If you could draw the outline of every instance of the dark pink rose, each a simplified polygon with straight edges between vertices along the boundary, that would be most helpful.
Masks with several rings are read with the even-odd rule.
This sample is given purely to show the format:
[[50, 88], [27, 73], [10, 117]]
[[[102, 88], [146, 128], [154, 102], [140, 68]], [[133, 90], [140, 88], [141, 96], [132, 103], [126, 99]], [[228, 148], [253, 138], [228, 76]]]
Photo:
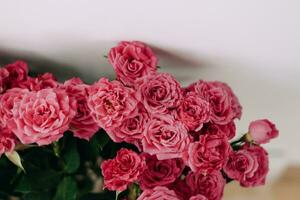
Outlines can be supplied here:
[[181, 159], [177, 159], [157, 160], [157, 159], [155, 155], [154, 156], [146, 155], [146, 160], [147, 168], [142, 175], [139, 183], [141, 187], [143, 190], [147, 189], [151, 189], [157, 186], [167, 186], [175, 181], [181, 174], [185, 166], [183, 161]]
[[134, 90], [130, 88], [124, 86], [118, 81], [113, 81], [109, 82], [109, 80], [105, 78], [101, 78], [98, 82], [91, 86], [88, 91], [89, 95], [88, 100], [88, 105], [91, 111], [95, 121], [97, 122], [99, 126], [105, 129], [108, 129], [120, 126], [125, 118], [129, 117], [132, 114], [136, 107], [138, 102], [137, 102]]
[[198, 141], [190, 144], [188, 149], [187, 156], [186, 160], [189, 167], [195, 172], [199, 172], [205, 174], [210, 173], [215, 170], [221, 170], [224, 165], [229, 154], [231, 149], [230, 145], [226, 136], [218, 135], [201, 135]]
[[250, 171], [246, 171], [246, 172], [243, 177], [240, 181], [241, 186], [247, 187], [251, 187], [263, 185], [265, 184], [266, 177], [269, 170], [269, 167], [268, 154], [264, 149], [263, 147], [255, 145], [248, 145], [248, 144], [243, 146], [243, 149], [249, 152], [259, 165], [256, 169], [255, 165]]
[[191, 172], [187, 175], [186, 179], [187, 185], [191, 188], [193, 196], [194, 195], [201, 195], [205, 196], [208, 200], [221, 200], [226, 182], [221, 173], [222, 172], [216, 171], [211, 172], [205, 175], [203, 173], [199, 172]]
[[137, 181], [143, 172], [146, 167], [145, 158], [139, 155], [133, 151], [128, 149], [123, 148], [117, 152], [117, 156], [113, 159], [106, 160], [102, 162], [101, 166], [102, 172], [104, 179], [105, 188], [114, 191], [125, 191], [128, 185]]
[[136, 85], [141, 93], [142, 99], [143, 104], [149, 113], [168, 113], [170, 109], [176, 108], [180, 103], [182, 96], [182, 92], [180, 88], [180, 84], [175, 80], [175, 78], [168, 74], [164, 73], [158, 74], [151, 74], [137, 80]]
[[181, 179], [181, 177], [177, 179], [174, 183], [169, 186], [170, 189], [174, 191], [175, 191], [176, 195], [178, 196], [180, 200], [185, 200], [192, 196], [191, 192], [191, 188], [187, 185], [186, 181]]
[[22, 99], [24, 93], [29, 92], [27, 89], [14, 88], [8, 90], [3, 94], [0, 96], [0, 104], [2, 108], [0, 110], [0, 125], [1, 123], [3, 127], [5, 127], [9, 126], [12, 122], [11, 122], [13, 119], [13, 109], [14, 105]]
[[178, 114], [179, 118], [187, 127], [190, 131], [197, 131], [201, 129], [204, 123], [208, 122], [210, 119], [210, 108], [209, 103], [200, 97], [200, 96], [193, 92], [189, 92], [191, 93], [186, 94], [178, 109]]
[[90, 110], [87, 104], [87, 90], [89, 86], [85, 84], [78, 78], [72, 78], [64, 83], [64, 87], [69, 96], [74, 99], [77, 103], [77, 111], [75, 116], [72, 120], [70, 124], [70, 130], [73, 132], [74, 136], [80, 138], [88, 140], [98, 131], [99, 127], [97, 123], [95, 122], [93, 118]]
[[13, 151], [15, 147], [16, 143], [16, 139], [13, 133], [7, 128], [2, 128], [0, 125], [0, 158], [3, 153], [8, 153]]
[[7, 85], [9, 74], [8, 70], [5, 68], [0, 68], [0, 94], [4, 92], [6, 90], [8, 86]]
[[44, 89], [37, 92], [34, 91], [23, 94], [22, 99], [15, 104], [12, 111], [13, 113], [13, 119], [12, 130], [19, 139], [23, 144], [37, 143], [39, 145], [46, 145], [58, 140], [58, 139], [62, 137], [64, 132], [69, 129], [69, 125], [76, 113], [76, 102], [71, 99], [64, 90], [58, 89]]
[[9, 64], [5, 66], [4, 66], [7, 70], [9, 73], [9, 78], [8, 76], [9, 82], [10, 87], [14, 87], [19, 83], [26, 80], [27, 79], [28, 71], [28, 67], [26, 63], [22, 61], [16, 61], [16, 62]]
[[262, 120], [257, 120], [250, 123], [249, 128], [249, 133], [251, 136], [254, 142], [258, 144], [263, 144], [267, 143], [272, 139], [278, 137], [279, 133], [275, 125], [270, 121], [266, 119], [260, 119]]
[[108, 57], [110, 63], [112, 64], [118, 78], [122, 82], [126, 85], [133, 85], [136, 79], [152, 73], [156, 72], [157, 59], [151, 49], [143, 43], [136, 41], [132, 42], [122, 41], [115, 47], [110, 50]]
[[41, 75], [39, 75], [36, 77], [35, 78], [29, 77], [24, 81], [20, 82], [16, 85], [16, 87], [29, 89], [31, 91], [37, 91], [48, 88], [56, 88], [60, 87], [60, 83], [57, 82], [56, 79], [53, 74], [49, 73], [45, 73]]
[[195, 195], [197, 196], [193, 196], [188, 200], [208, 200], [205, 196], [201, 195]]
[[206, 99], [210, 103], [211, 111], [211, 122], [222, 125], [227, 124], [236, 118], [240, 118], [241, 114], [242, 108], [237, 98], [234, 94], [230, 87], [226, 84], [221, 82], [216, 81], [212, 82], [207, 82], [201, 80], [189, 86], [185, 91], [186, 92], [194, 91], [202, 98]]
[[183, 153], [187, 148], [190, 142], [190, 139], [184, 124], [179, 121], [174, 120], [173, 116], [169, 115], [161, 115], [150, 120], [146, 126], [144, 132], [144, 137], [142, 140], [142, 144], [144, 152], [148, 153], [151, 155], [156, 155], [159, 160], [169, 159], [174, 158], [181, 158]]
[[180, 200], [173, 190], [169, 190], [167, 187], [163, 187], [159, 186], [152, 189], [146, 190], [139, 196], [137, 200]]
[[144, 134], [143, 134], [145, 127], [149, 120], [149, 114], [141, 104], [138, 104], [136, 108], [130, 116], [124, 118], [122, 124], [119, 126], [113, 126], [113, 128], [109, 129], [106, 130], [110, 137], [114, 142], [121, 142], [134, 143], [134, 145], [137, 141], [142, 139]]
[[236, 180], [240, 182], [249, 174], [253, 173], [258, 170], [259, 165], [258, 161], [255, 156], [255, 155], [246, 149], [242, 149], [236, 152], [231, 152], [231, 153], [223, 169], [229, 178]]
[[199, 134], [203, 135], [207, 134], [211, 134], [224, 135], [229, 139], [227, 140], [233, 139], [236, 133], [236, 127], [234, 122], [232, 121], [227, 124], [223, 125], [222, 125], [210, 123], [206, 123], [200, 131]]

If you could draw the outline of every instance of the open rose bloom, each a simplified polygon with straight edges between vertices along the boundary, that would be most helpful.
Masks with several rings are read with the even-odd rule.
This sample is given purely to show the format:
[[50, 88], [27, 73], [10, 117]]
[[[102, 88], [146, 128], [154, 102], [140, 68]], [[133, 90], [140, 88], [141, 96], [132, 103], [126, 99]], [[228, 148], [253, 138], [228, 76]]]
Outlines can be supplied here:
[[[102, 76], [96, 83], [88, 84], [76, 77], [60, 82], [49, 71], [32, 77], [27, 62], [17, 61], [0, 68], [0, 196], [2, 185], [6, 185], [9, 196], [15, 195], [22, 199], [34, 199], [35, 195], [43, 199], [63, 199], [68, 195], [69, 200], [94, 198], [99, 194], [99, 199], [156, 200], [221, 200], [227, 183], [237, 181], [243, 187], [252, 187], [264, 185], [269, 171], [269, 162], [268, 153], [262, 145], [277, 137], [278, 131], [274, 123], [267, 119], [256, 120], [251, 122], [244, 135], [236, 139], [236, 126], [242, 115], [242, 106], [231, 87], [224, 82], [199, 80], [187, 86], [183, 86], [175, 77], [167, 73], [160, 73], [157, 67], [158, 59], [151, 48], [142, 42], [134, 41], [122, 41], [108, 52], [108, 60], [117, 75], [114, 81]], [[26, 174], [14, 167], [9, 161], [25, 170]], [[1, 168], [8, 169], [4, 173], [6, 178], [2, 178]]]

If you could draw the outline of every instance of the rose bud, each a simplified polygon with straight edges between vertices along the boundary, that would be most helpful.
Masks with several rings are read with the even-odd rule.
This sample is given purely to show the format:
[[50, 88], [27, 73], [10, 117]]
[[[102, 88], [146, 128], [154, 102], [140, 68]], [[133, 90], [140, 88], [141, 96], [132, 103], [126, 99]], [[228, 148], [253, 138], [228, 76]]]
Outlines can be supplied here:
[[[266, 119], [260, 119], [262, 120], [257, 120], [250, 123], [249, 128], [248, 139], [246, 140], [250, 141], [249, 140], [258, 144], [263, 144], [267, 143], [272, 139], [277, 137], [279, 133], [275, 125], [270, 121]], [[249, 137], [250, 135], [250, 139]]]

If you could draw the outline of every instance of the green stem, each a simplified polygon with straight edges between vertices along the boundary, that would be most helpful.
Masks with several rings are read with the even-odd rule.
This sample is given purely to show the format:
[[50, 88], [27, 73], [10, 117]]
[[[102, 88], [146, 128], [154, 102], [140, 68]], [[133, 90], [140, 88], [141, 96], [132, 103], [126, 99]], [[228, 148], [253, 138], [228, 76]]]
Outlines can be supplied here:
[[54, 142], [53, 145], [53, 149], [55, 156], [59, 158], [61, 153], [61, 150], [58, 142]]
[[121, 192], [122, 191], [116, 191], [116, 195], [115, 200], [118, 200], [118, 197]]
[[243, 142], [247, 133], [242, 136], [242, 137], [235, 141], [231, 142], [231, 144], [232, 146], [240, 143]]

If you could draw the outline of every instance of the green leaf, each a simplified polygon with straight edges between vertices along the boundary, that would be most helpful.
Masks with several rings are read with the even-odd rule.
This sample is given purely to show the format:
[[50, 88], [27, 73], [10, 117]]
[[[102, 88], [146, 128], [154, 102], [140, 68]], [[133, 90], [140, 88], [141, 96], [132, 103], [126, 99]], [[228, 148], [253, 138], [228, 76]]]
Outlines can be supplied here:
[[9, 197], [9, 195], [7, 193], [0, 191], [0, 199], [8, 199]]
[[74, 173], [79, 168], [80, 164], [80, 157], [77, 148], [77, 144], [75, 139], [73, 137], [67, 144], [65, 147], [66, 150], [65, 151], [63, 155], [64, 163], [64, 170], [68, 173]]
[[29, 173], [31, 174], [26, 174], [23, 176], [18, 184], [15, 189], [16, 192], [27, 193], [35, 192], [35, 191], [39, 192], [42, 190], [49, 190], [55, 188], [60, 181], [60, 179], [62, 174], [63, 173], [52, 170], [44, 170], [40, 171], [37, 171]]
[[96, 134], [95, 135], [92, 141], [90, 142], [93, 144], [98, 148], [98, 151], [102, 151], [105, 146], [107, 145], [110, 140], [110, 138], [106, 132], [103, 129], [101, 130]]
[[[0, 191], [4, 191], [7, 192], [11, 190], [13, 186], [12, 184], [14, 181], [14, 177], [17, 176], [17, 172], [19, 168], [18, 168], [10, 161], [9, 161], [7, 157], [3, 156], [1, 156], [0, 161]], [[1, 194], [0, 196], [1, 198]]]
[[97, 159], [97, 157], [99, 157], [104, 150], [107, 145], [111, 141], [109, 137], [106, 132], [102, 129], [101, 129], [93, 136], [89, 142], [80, 142], [83, 148], [84, 148], [82, 152], [84, 155], [84, 157], [88, 159], [93, 161]]
[[30, 193], [24, 194], [22, 199], [25, 200], [50, 200], [51, 198], [51, 194], [50, 194], [47, 192], [34, 192]]
[[75, 181], [70, 177], [65, 177], [58, 186], [58, 188], [56, 192], [55, 196], [53, 200], [76, 200], [77, 194], [77, 186]]
[[13, 151], [9, 153], [5, 153], [6, 157], [14, 164], [25, 172], [24, 168], [21, 162], [21, 159], [19, 155], [16, 151]]

